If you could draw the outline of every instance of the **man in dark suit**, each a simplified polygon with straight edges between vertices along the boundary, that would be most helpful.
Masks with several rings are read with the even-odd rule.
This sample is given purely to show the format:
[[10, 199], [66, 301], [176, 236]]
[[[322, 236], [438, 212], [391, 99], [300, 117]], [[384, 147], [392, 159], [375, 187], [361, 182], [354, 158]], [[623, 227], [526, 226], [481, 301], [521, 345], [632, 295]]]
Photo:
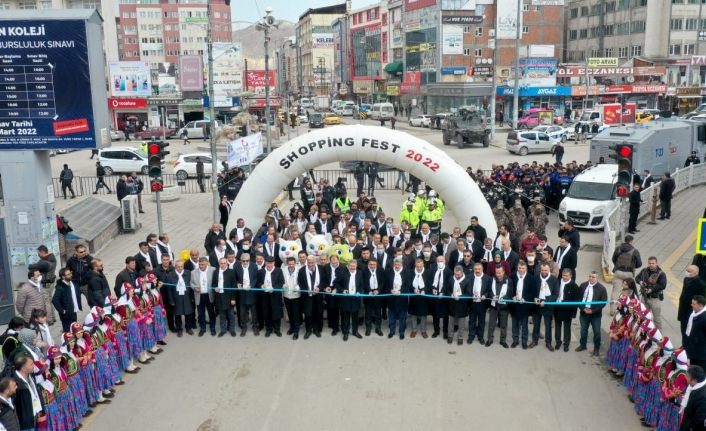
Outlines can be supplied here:
[[325, 211], [322, 211], [318, 220], [314, 224], [317, 234], [330, 234], [334, 226], [333, 221], [329, 217], [329, 213]]
[[218, 239], [213, 249], [209, 254], [209, 264], [214, 268], [219, 268], [219, 259], [226, 257], [227, 249], [226, 242], [222, 239]]
[[[119, 298], [122, 294], [121, 289], [124, 283], [129, 283], [134, 286], [135, 286], [138, 275], [136, 268], [136, 260], [134, 256], [129, 256], [125, 258], [125, 268], [117, 274], [115, 281], [114, 290], [115, 296]], [[103, 304], [105, 299], [104, 297], [99, 305]]]
[[600, 302], [596, 304], [585, 304], [581, 306], [580, 317], [580, 345], [574, 350], [578, 352], [587, 350], [587, 343], [589, 324], [593, 331], [593, 336], [594, 348], [591, 356], [600, 356], [601, 332], [601, 324], [602, 310], [606, 304], [601, 302], [607, 301], [607, 292], [605, 287], [598, 282], [598, 275], [596, 271], [591, 271], [587, 282], [582, 283], [580, 287], [581, 297], [581, 301], [585, 303]]
[[258, 270], [257, 265], [251, 262], [251, 255], [248, 253], [243, 253], [240, 258], [240, 264], [236, 264], [234, 267], [236, 286], [239, 290], [236, 291], [237, 302], [239, 307], [238, 311], [239, 323], [241, 330], [240, 336], [245, 336], [247, 332], [248, 315], [251, 322], [254, 335], [258, 337], [259, 331], [257, 317], [257, 304], [259, 297], [259, 293], [251, 289], [257, 285]]
[[687, 380], [690, 386], [689, 395], [684, 410], [679, 431], [706, 431], [706, 374], [703, 367], [696, 365], [691, 365], [687, 370]]
[[684, 279], [683, 287], [679, 299], [677, 318], [681, 325], [682, 341], [682, 345], [686, 345], [686, 329], [689, 318], [692, 312], [691, 302], [694, 296], [699, 295], [706, 296], [706, 282], [699, 277], [699, 267], [695, 265], [689, 265], [686, 269], [686, 276]]
[[21, 430], [33, 430], [37, 428], [37, 417], [43, 414], [44, 404], [41, 396], [39, 396], [37, 387], [33, 376], [34, 362], [30, 356], [19, 355], [14, 361], [14, 365], [16, 370], [13, 376], [17, 383], [17, 389], [13, 398], [13, 403], [18, 417]]
[[487, 304], [489, 313], [487, 339], [485, 346], [488, 347], [493, 344], [495, 327], [499, 325], [500, 331], [500, 345], [505, 348], [509, 347], [506, 342], [508, 313], [508, 304], [503, 301], [512, 299], [512, 282], [505, 273], [505, 269], [501, 266], [497, 267], [495, 276], [491, 281], [489, 296], [492, 300]]
[[434, 331], [431, 338], [437, 338], [442, 332], [444, 339], [448, 339], [449, 313], [448, 315], [449, 301], [446, 287], [449, 284], [452, 271], [447, 268], [443, 254], [436, 256], [436, 263], [429, 269], [431, 289], [431, 294], [436, 298], [429, 301], [430, 310], [433, 317], [433, 325]]
[[471, 250], [473, 254], [474, 261], [479, 262], [481, 261], [483, 255], [482, 251], [484, 244], [475, 237], [475, 233], [471, 230], [467, 230], [465, 234], [465, 238], [466, 248]]
[[107, 279], [103, 272], [103, 263], [101, 259], [95, 258], [91, 264], [92, 268], [87, 275], [87, 294], [89, 307], [98, 306], [102, 306], [105, 302], [105, 298], [111, 294]]
[[184, 269], [184, 262], [181, 260], [177, 260], [174, 265], [174, 270], [164, 282], [167, 286], [167, 299], [174, 311], [174, 317], [175, 327], [178, 337], [182, 337], [184, 328], [188, 335], [193, 335], [193, 315], [194, 311], [193, 306], [193, 291], [191, 288], [191, 276], [190, 272]]
[[702, 368], [706, 367], [706, 298], [701, 295], [695, 295], [691, 300], [692, 313], [690, 314], [685, 332], [686, 336], [686, 341], [684, 345], [687, 354], [691, 365], [700, 365]]
[[555, 251], [553, 259], [559, 267], [560, 273], [565, 269], [570, 269], [575, 278], [575, 270], [577, 266], [577, 254], [575, 249], [571, 246], [566, 238], [562, 237], [559, 241], [559, 246]]
[[321, 332], [323, 328], [323, 296], [322, 273], [321, 269], [316, 262], [316, 257], [312, 255], [308, 255], [306, 259], [306, 265], [298, 270], [298, 284], [301, 290], [301, 308], [304, 315], [305, 331], [304, 339], [308, 339], [312, 333], [317, 337], [321, 338]]
[[209, 255], [212, 252], [216, 245], [217, 241], [221, 239], [225, 241], [226, 239], [225, 233], [221, 229], [221, 225], [217, 223], [213, 223], [212, 228], [207, 232], [204, 243], [204, 247]]
[[236, 337], [234, 307], [236, 302], [235, 293], [235, 272], [228, 267], [228, 262], [226, 258], [219, 259], [219, 267], [213, 274], [211, 284], [214, 288], [214, 302], [216, 311], [219, 313], [220, 323], [220, 328], [219, 337], [223, 337], [229, 331], [232, 336]]
[[517, 266], [520, 260], [519, 254], [513, 250], [509, 241], [505, 240], [502, 244], [501, 249], [503, 261], [505, 261], [509, 264], [511, 274], [515, 273], [517, 269]]
[[375, 327], [375, 333], [379, 336], [383, 335], [381, 328], [382, 323], [381, 312], [381, 299], [373, 297], [385, 291], [385, 272], [375, 259], [370, 259], [366, 267], [362, 270], [363, 274], [363, 293], [371, 296], [363, 299], [365, 310], [365, 324], [366, 330], [365, 335], [368, 336], [371, 334], [373, 323]]
[[197, 268], [191, 271], [191, 280], [190, 284], [194, 294], [195, 304], [198, 311], [199, 337], [203, 336], [206, 331], [206, 315], [208, 315], [210, 330], [212, 336], [216, 336], [216, 312], [214, 307], [215, 295], [214, 290], [211, 289], [213, 277], [214, 269], [210, 266], [206, 257], [200, 257], [198, 260]]
[[466, 318], [469, 308], [468, 300], [473, 294], [473, 286], [471, 282], [461, 266], [456, 265], [453, 270], [453, 275], [446, 284], [444, 294], [450, 297], [448, 304], [449, 324], [451, 331], [447, 340], [448, 345], [453, 342], [453, 338], [457, 338], [457, 343], [459, 346], [463, 344], [463, 335], [466, 324]]
[[[153, 272], [159, 281], [164, 282], [171, 277], [174, 271], [174, 267], [171, 262], [170, 255], [165, 254], [161, 256], [161, 264], [155, 267]], [[166, 300], [168, 297], [168, 292], [169, 286], [163, 283], [160, 288], [160, 293], [165, 300], [164, 303], [164, 309], [166, 313], [166, 317], [169, 330], [173, 332], [176, 332], [174, 321], [174, 310], [170, 302]]]
[[349, 333], [359, 339], [363, 337], [358, 331], [358, 312], [360, 308], [360, 299], [358, 295], [363, 292], [363, 276], [362, 271], [357, 270], [358, 262], [354, 260], [347, 264], [348, 271], [343, 270], [334, 282], [337, 294], [344, 294], [338, 297], [339, 301], [339, 305], [342, 317], [342, 326], [343, 340], [347, 342]]
[[540, 271], [536, 278], [536, 285], [537, 285], [535, 301], [536, 305], [533, 316], [533, 324], [532, 341], [528, 348], [533, 348], [538, 345], [541, 325], [541, 321], [544, 320], [545, 344], [549, 351], [554, 351], [552, 344], [552, 334], [553, 306], [547, 305], [544, 302], [554, 302], [558, 295], [558, 280], [550, 272], [550, 266], [546, 263], [540, 264]]
[[[337, 291], [334, 285], [335, 279], [339, 277], [341, 272], [344, 268], [339, 263], [338, 256], [334, 255], [329, 258], [329, 263], [321, 268], [321, 285], [326, 293], [331, 293]], [[340, 329], [340, 311], [338, 305], [338, 297], [331, 295], [326, 295], [325, 302], [328, 326], [332, 331], [331, 335], [336, 336]]]
[[139, 249], [138, 253], [134, 256], [136, 260], [136, 271], [139, 273], [143, 272], [147, 263], [152, 264], [152, 259], [150, 255], [150, 247], [146, 241], [139, 242]]
[[279, 243], [275, 242], [275, 238], [274, 234], [268, 234], [266, 241], [263, 245], [263, 253], [267, 262], [268, 257], [274, 258], [275, 266], [278, 268], [280, 268], [283, 262], [281, 260], [279, 256]]
[[474, 237], [482, 243], [486, 240], [487, 234], [485, 228], [480, 225], [477, 217], [473, 216], [470, 220], [470, 225], [466, 229], [466, 231], [470, 230], [474, 232]]
[[449, 257], [448, 262], [450, 266], [454, 266], [460, 263], [463, 259], [463, 253], [466, 248], [466, 241], [462, 238], [456, 239], [456, 248], [449, 253]]
[[487, 306], [485, 299], [492, 295], [491, 286], [492, 279], [483, 273], [483, 267], [481, 263], [475, 263], [473, 267], [473, 273], [469, 278], [470, 290], [469, 295], [473, 298], [469, 303], [470, 314], [469, 326], [469, 332], [467, 340], [467, 344], [472, 344], [476, 336], [480, 343], [484, 344], [485, 319]]
[[513, 341], [511, 347], [516, 348], [521, 340], [523, 349], [527, 349], [529, 336], [528, 323], [529, 316], [533, 314], [534, 305], [534, 301], [537, 296], [537, 290], [536, 279], [532, 274], [528, 273], [527, 264], [521, 260], [518, 264], [517, 272], [511, 276], [512, 284], [512, 292], [511, 296], [514, 301], [521, 301], [511, 305], [510, 310], [512, 317], [512, 335]]
[[[559, 349], [563, 345], [564, 352], [568, 352], [571, 338], [571, 320], [576, 317], [577, 306], [573, 305], [556, 305], [554, 308], [555, 330], [555, 349]], [[556, 302], [575, 302], [581, 299], [579, 287], [572, 279], [574, 273], [571, 269], [567, 268], [562, 270], [558, 294]]]
[[79, 310], [82, 310], [81, 305], [81, 293], [79, 287], [72, 282], [72, 272], [67, 268], [62, 268], [59, 272], [59, 279], [56, 284], [56, 286], [52, 300], [52, 304], [58, 313], [62, 324], [62, 330], [65, 332], [69, 331], [71, 324], [77, 320], [77, 314]]
[[[281, 269], [275, 266], [275, 259], [272, 255], [265, 258], [265, 267], [259, 270], [257, 287], [265, 290], [261, 295], [264, 321], [266, 330], [265, 337], [269, 337], [274, 332], [276, 336], [281, 337], [281, 320], [284, 315], [281, 289], [284, 289], [285, 280]], [[273, 289], [280, 289], [278, 292]]]
[[399, 294], [410, 293], [412, 281], [410, 271], [404, 268], [402, 258], [395, 258], [392, 268], [388, 270], [385, 279], [385, 293], [391, 295], [387, 299], [388, 308], [389, 312], [388, 317], [389, 331], [388, 338], [392, 338], [399, 326], [399, 335], [400, 339], [404, 339], [406, 327], [406, 319], [408, 308], [408, 297]]
[[653, 184], [654, 180], [649, 170], [646, 169], [641, 179], [641, 190], [645, 190]]

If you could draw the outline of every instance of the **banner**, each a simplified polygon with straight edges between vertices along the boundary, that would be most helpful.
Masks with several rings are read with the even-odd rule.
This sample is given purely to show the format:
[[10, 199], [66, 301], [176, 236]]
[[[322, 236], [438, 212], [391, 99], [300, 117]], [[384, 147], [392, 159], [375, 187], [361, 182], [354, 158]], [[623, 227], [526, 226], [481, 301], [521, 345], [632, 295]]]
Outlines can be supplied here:
[[[264, 94], [266, 85], [265, 74], [265, 70], [248, 70], [245, 78], [246, 82], [246, 86], [250, 92], [257, 94]], [[269, 85], [271, 90], [275, 88], [275, 71], [270, 69], [269, 74]]]
[[179, 84], [182, 91], [194, 91], [199, 92], [203, 91], [203, 68], [201, 56], [181, 56], [179, 59]]
[[590, 76], [647, 76], [664, 75], [666, 72], [666, 66], [660, 66], [626, 67], [590, 67], [587, 69], [582, 66], [566, 66], [557, 68], [557, 77], [581, 77], [587, 74]]
[[141, 62], [135, 61], [129, 62], [111, 62], [109, 66], [109, 81], [111, 84], [111, 95], [119, 97], [151, 96], [150, 73], [150, 66], [145, 62]]
[[459, 25], [451, 25], [447, 24], [442, 26], [442, 54], [446, 54], [459, 55], [463, 54], [463, 27]]
[[556, 76], [558, 59], [554, 58], [525, 58], [520, 60], [521, 73], [523, 85], [530, 87], [552, 87], [556, 85]]
[[243, 138], [239, 138], [232, 141], [228, 144], [227, 155], [227, 161], [229, 168], [237, 167], [251, 164], [259, 155], [263, 154], [263, 146], [261, 133], [257, 133]]
[[[223, 100], [230, 101], [230, 98], [241, 95], [243, 87], [243, 62], [241, 46], [239, 43], [223, 42], [214, 42], [212, 46], [213, 54], [213, 73], [214, 81], [213, 85], [214, 89], [214, 100]], [[203, 60], [207, 63], [207, 57]], [[213, 106], [219, 106], [216, 102]]]
[[482, 24], [484, 17], [475, 15], [471, 16], [459, 16], [455, 15], [451, 16], [445, 15], [442, 18], [442, 24], [458, 24], [463, 25], [476, 24], [474, 25]]
[[312, 33], [313, 44], [313, 48], [332, 47], [334, 46], [334, 37], [333, 33]]
[[[497, 1], [496, 39], [516, 39], [518, 10], [518, 2], [514, 1]], [[522, 14], [520, 11], [520, 21], [519, 25], [521, 26], [522, 22]]]

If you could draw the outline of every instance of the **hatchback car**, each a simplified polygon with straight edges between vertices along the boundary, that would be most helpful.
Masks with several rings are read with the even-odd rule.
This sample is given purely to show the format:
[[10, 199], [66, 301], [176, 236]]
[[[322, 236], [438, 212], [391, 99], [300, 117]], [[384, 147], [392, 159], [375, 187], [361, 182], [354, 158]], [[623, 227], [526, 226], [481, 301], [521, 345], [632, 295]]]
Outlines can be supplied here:
[[429, 115], [417, 115], [409, 119], [409, 125], [415, 127], [430, 127], [431, 123], [431, 116]]
[[532, 129], [532, 130], [549, 134], [550, 138], [559, 140], [565, 143], [568, 137], [568, 133], [567, 129], [561, 126], [550, 126], [544, 125], [542, 126], [538, 126]]
[[[148, 174], [148, 155], [139, 149], [130, 147], [107, 147], [99, 150], [98, 158], [105, 170], [105, 175], [111, 175], [114, 173], [126, 173], [139, 172], [142, 174]], [[164, 170], [164, 162], [162, 167]]]
[[[200, 158], [204, 165], [204, 174], [207, 178], [211, 175], [212, 169], [211, 155], [207, 153], [192, 153], [190, 154], [186, 154], [180, 155], [174, 163], [173, 170], [178, 180], [185, 180], [190, 177], [196, 177], [197, 173], [196, 169], [197, 163], [197, 158]], [[217, 158], [216, 163], [217, 169], [219, 169], [221, 163]]]
[[[203, 138], [204, 134], [203, 131], [205, 126], [210, 126], [210, 120], [199, 120], [195, 121], [190, 121], [183, 127], [177, 131], [176, 136], [183, 137], [185, 133], [190, 138]], [[223, 125], [217, 120], [215, 121], [216, 129], [220, 128]]]
[[518, 154], [523, 156], [531, 153], [552, 152], [556, 145], [560, 145], [561, 141], [558, 139], [553, 139], [547, 134], [543, 132], [533, 131], [510, 131], [506, 141], [506, 149], [511, 153]]
[[110, 133], [111, 141], [120, 141], [125, 139], [125, 135], [123, 131], [111, 128]]
[[334, 113], [326, 113], [323, 120], [324, 124], [329, 125], [336, 125], [341, 124], [341, 118], [337, 115]]

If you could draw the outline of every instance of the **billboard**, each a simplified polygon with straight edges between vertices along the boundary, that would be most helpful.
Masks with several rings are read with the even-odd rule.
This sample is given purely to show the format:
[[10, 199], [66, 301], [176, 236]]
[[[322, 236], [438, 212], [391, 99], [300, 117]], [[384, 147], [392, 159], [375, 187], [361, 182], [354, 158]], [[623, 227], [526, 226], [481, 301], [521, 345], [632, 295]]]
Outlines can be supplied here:
[[552, 87], [556, 85], [556, 78], [558, 59], [554, 58], [525, 58], [520, 60], [521, 73], [523, 85], [533, 87]]
[[312, 33], [313, 44], [313, 48], [330, 47], [334, 47], [334, 37], [333, 33]]
[[[497, 39], [516, 39], [518, 11], [518, 2], [514, 1], [498, 1], [497, 7], [496, 36]], [[520, 21], [519, 25], [522, 26], [522, 15], [520, 11], [519, 15]]]
[[122, 61], [120, 62], [111, 62], [109, 66], [109, 71], [111, 87], [111, 95], [115, 97], [146, 97], [151, 95], [150, 74], [150, 67], [146, 62], [132, 61]]
[[213, 85], [214, 89], [214, 106], [220, 106], [218, 100], [224, 100], [230, 103], [230, 98], [241, 95], [243, 87], [243, 61], [241, 45], [239, 43], [221, 42], [213, 42], [213, 71], [214, 81]]
[[459, 25], [453, 25], [445, 24], [442, 28], [442, 54], [446, 54], [459, 55], [463, 54], [463, 27]]
[[201, 92], [203, 89], [203, 68], [201, 56], [181, 56], [179, 59], [179, 85], [182, 92], [191, 91]]
[[[264, 70], [248, 70], [245, 77], [246, 82], [246, 86], [250, 92], [253, 92], [257, 94], [264, 94], [266, 85], [265, 72]], [[269, 83], [270, 89], [275, 88], [275, 71], [270, 69], [269, 74]]]
[[[94, 13], [83, 19], [0, 19], [0, 56], [2, 63], [0, 70], [0, 150], [14, 149], [95, 148], [100, 141], [99, 136], [108, 126], [108, 111], [101, 44], [102, 40], [98, 15]], [[22, 11], [12, 11], [14, 16]]]

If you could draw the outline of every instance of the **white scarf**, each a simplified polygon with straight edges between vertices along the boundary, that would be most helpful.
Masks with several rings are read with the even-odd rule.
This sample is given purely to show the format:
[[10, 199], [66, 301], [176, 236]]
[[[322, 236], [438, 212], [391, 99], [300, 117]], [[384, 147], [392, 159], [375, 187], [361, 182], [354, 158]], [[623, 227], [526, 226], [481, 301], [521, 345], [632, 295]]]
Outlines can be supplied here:
[[474, 302], [481, 302], [480, 295], [481, 297], [482, 289], [482, 276], [474, 276], [473, 293], [474, 299], [475, 297]]
[[562, 280], [561, 280], [560, 284], [559, 295], [557, 299], [557, 302], [563, 302], [564, 290], [565, 285], [569, 283], [571, 281], [566, 282]]
[[425, 286], [423, 278], [423, 273], [424, 272], [420, 273], [415, 270], [415, 277], [412, 284], [416, 291], [416, 293], [422, 293], [425, 288]]
[[220, 261], [220, 259], [224, 258], [226, 253], [226, 249], [224, 249], [221, 251], [219, 251], [217, 247], [214, 250], [214, 252], [218, 261]]
[[314, 266], [314, 283], [312, 287], [311, 278], [311, 272], [309, 268], [307, 266], [305, 269], [305, 277], [307, 282], [309, 293], [310, 291], [309, 296], [311, 296], [313, 291], [314, 291], [314, 288], [319, 287], [320, 281], [318, 266]]
[[700, 389], [705, 386], [706, 386], [706, 380], [703, 381], [694, 385], [690, 385], [688, 386], [684, 395], [682, 401], [680, 408], [680, 413], [682, 413], [686, 407], [687, 406], [689, 397], [691, 392]]
[[356, 274], [355, 272], [351, 272], [350, 275], [348, 286], [348, 290], [349, 294], [356, 294], [355, 276]]
[[234, 252], [237, 256], [238, 250], [237, 245], [231, 241], [230, 240], [226, 240], [227, 247], [228, 245]]
[[437, 269], [437, 271], [434, 277], [433, 287], [438, 290], [438, 295], [441, 296], [444, 294], [442, 293], [443, 287], [443, 274], [444, 270], [442, 269]]
[[[201, 271], [199, 268], [200, 280], [200, 293], [207, 293], [208, 281], [208, 270]], [[219, 275], [219, 279], [223, 280], [222, 279], [222, 276]]]
[[290, 273], [289, 268], [283, 270], [285, 278], [285, 283], [286, 289], [284, 293], [285, 297], [291, 299], [295, 299], [300, 297], [299, 288], [297, 280], [297, 275], [298, 273], [296, 269]]
[[378, 283], [376, 275], [376, 271], [371, 271], [371, 277], [369, 283], [371, 292], [372, 291], [377, 291], [378, 289]]
[[[493, 297], [498, 296], [500, 301], [498, 302], [503, 303], [502, 297], [503, 298], [507, 293], [508, 283], [507, 279], [505, 279], [503, 284], [501, 287], [499, 294], [498, 295], [496, 283], [497, 281], [495, 277], [493, 277], [492, 286]], [[496, 300], [492, 300], [494, 301], [491, 301], [491, 306], [495, 307], [496, 303]]]
[[706, 307], [704, 307], [701, 311], [697, 312], [693, 311], [690, 315], [685, 333], [688, 337], [690, 335], [692, 328], [694, 319], [698, 316], [702, 314], [706, 311]]
[[169, 259], [173, 259], [173, 255], [172, 250], [170, 245], [159, 240], [158, 239], [158, 244], [167, 249], [167, 253], [166, 254], [171, 258]]
[[[593, 298], [593, 291], [594, 285], [589, 283], [586, 288], [586, 290], [584, 294], [583, 301], [587, 303], [592, 302]], [[584, 305], [587, 306], [589, 305]]]
[[547, 296], [551, 295], [551, 291], [548, 284], [547, 280], [549, 279], [551, 275], [549, 275], [545, 278], [540, 275], [541, 284], [539, 294], [539, 298], [544, 301], [547, 297]]
[[569, 251], [572, 245], [568, 244], [567, 245], [563, 251], [562, 253], [560, 248], [556, 251], [558, 251], [557, 255], [559, 256], [557, 260], [557, 264], [561, 269], [562, 262], [564, 258]]
[[176, 289], [178, 294], [180, 295], [184, 295], [186, 290], [185, 282], [184, 281], [183, 277], [184, 271], [181, 272], [175, 271], [178, 277], [178, 279]]
[[243, 273], [243, 277], [242, 288], [245, 289], [250, 289], [251, 285], [249, 274], [249, 266], [247, 267], [242, 267]]
[[142, 257], [148, 262], [150, 262], [150, 260], [149, 253], [144, 253], [140, 250], [139, 252]]
[[393, 286], [392, 293], [395, 294], [399, 294], [401, 290], [402, 283], [402, 279], [401, 275], [402, 269], [398, 270], [400, 271], [394, 270], [393, 269], [394, 275], [393, 282]]
[[219, 269], [217, 285], [216, 292], [219, 293], [223, 294], [224, 282], [224, 274], [225, 270]]
[[462, 293], [462, 290], [460, 285], [465, 279], [465, 275], [464, 275], [459, 279], [458, 280], [455, 276], [453, 279], [453, 289], [452, 296], [457, 299], [461, 297]]
[[265, 245], [265, 247], [268, 253], [268, 256], [270, 256], [274, 257], [275, 244], [270, 244], [266, 242]]
[[516, 297], [520, 300], [522, 301], [523, 299], [524, 277], [525, 278], [527, 274], [526, 273], [521, 276], [518, 272], [517, 276]]
[[36, 282], [30, 279], [28, 279], [28, 282], [35, 287], [41, 292], [41, 286], [39, 282]]
[[39, 396], [34, 380], [31, 375], [27, 379], [18, 371], [16, 371], [16, 376], [28, 385], [30, 391], [32, 404], [33, 414], [35, 415], [39, 414], [42, 410], [41, 402]]
[[264, 289], [271, 293], [273, 290], [272, 282], [271, 279], [271, 275], [274, 270], [274, 267], [272, 271], [270, 271], [266, 269], [265, 271], [264, 284], [263, 282]]
[[336, 276], [336, 271], [338, 267], [339, 266], [335, 267], [331, 265], [330, 266], [331, 273], [330, 282], [330, 286], [328, 287], [332, 287], [334, 283]]

